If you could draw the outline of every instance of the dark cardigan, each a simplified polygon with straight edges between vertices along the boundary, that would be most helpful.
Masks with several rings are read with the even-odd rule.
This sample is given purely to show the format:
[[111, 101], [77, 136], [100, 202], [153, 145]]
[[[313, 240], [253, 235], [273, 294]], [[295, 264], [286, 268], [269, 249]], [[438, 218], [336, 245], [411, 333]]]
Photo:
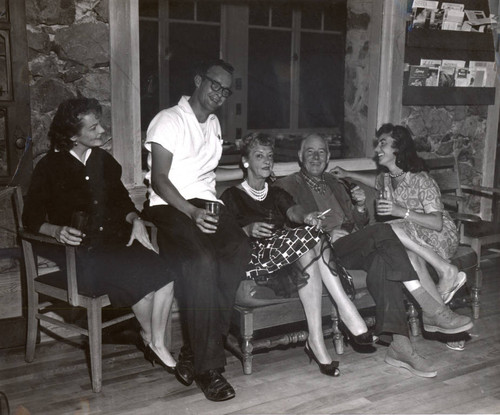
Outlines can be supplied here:
[[131, 227], [125, 220], [127, 214], [136, 210], [129, 196], [128, 192], [121, 181], [121, 166], [112, 156], [102, 149], [94, 148], [85, 166], [68, 152], [49, 152], [37, 165], [32, 176], [32, 181], [26, 198], [23, 219], [25, 226], [32, 231], [37, 232], [45, 221], [56, 225], [70, 225], [72, 213], [76, 211], [84, 211], [90, 214], [90, 220], [86, 231], [87, 241], [107, 239], [121, 241], [130, 236]]

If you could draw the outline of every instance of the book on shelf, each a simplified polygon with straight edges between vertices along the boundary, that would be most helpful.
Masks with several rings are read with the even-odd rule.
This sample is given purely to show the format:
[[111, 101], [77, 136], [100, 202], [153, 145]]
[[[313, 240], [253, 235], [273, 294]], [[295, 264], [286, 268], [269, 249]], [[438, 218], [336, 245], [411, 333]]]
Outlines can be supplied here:
[[481, 10], [465, 10], [465, 15], [467, 19], [470, 23], [471, 24], [475, 25], [476, 24], [483, 24], [486, 18], [485, 12]]
[[429, 29], [437, 30], [441, 30], [442, 28], [443, 19], [444, 15], [444, 10], [431, 10], [429, 24]]
[[414, 0], [412, 5], [412, 9], [420, 8], [429, 9], [438, 9], [439, 1], [429, 0]]
[[471, 84], [470, 86], [475, 87], [483, 87], [485, 82], [486, 77], [486, 73], [485, 70], [481, 69], [468, 69], [470, 70]]
[[446, 9], [450, 9], [460, 11], [464, 11], [464, 4], [458, 3], [443, 2], [441, 5], [441, 9], [446, 10]]
[[473, 82], [472, 72], [467, 68], [457, 68], [457, 69], [455, 73], [455, 87], [465, 87], [472, 86]]
[[496, 23], [495, 19], [490, 17], [486, 17], [485, 12], [481, 10], [466, 10], [465, 13], [466, 19], [462, 25], [462, 31], [483, 32], [490, 31], [492, 24]]
[[458, 68], [464, 68], [466, 65], [466, 61], [464, 60], [453, 60], [443, 59], [441, 65], [444, 66]]
[[494, 87], [495, 85], [496, 74], [497, 70], [496, 66], [496, 62], [492, 61], [470, 61], [469, 65], [469, 69], [474, 72], [474, 86], [489, 87]]
[[412, 28], [419, 28], [430, 27], [431, 23], [434, 25], [435, 19], [436, 21], [435, 13], [438, 9], [439, 1], [421, 0], [414, 0], [412, 7]]
[[465, 13], [462, 11], [448, 8], [444, 10], [443, 20], [442, 25], [442, 30], [450, 30], [457, 31], [461, 30], [461, 28], [464, 18]]
[[425, 80], [425, 86], [428, 87], [434, 87], [439, 86], [439, 78], [440, 68], [438, 67], [428, 67], [427, 76]]
[[428, 67], [412, 65], [411, 64], [410, 69], [408, 84], [410, 86], [425, 86], [429, 68]]
[[431, 59], [421, 58], [420, 62], [420, 66], [433, 67], [440, 67], [442, 63], [442, 61], [437, 59]]
[[439, 79], [438, 86], [447, 87], [453, 87], [455, 84], [455, 77], [456, 67], [452, 66], [441, 66], [439, 74]]

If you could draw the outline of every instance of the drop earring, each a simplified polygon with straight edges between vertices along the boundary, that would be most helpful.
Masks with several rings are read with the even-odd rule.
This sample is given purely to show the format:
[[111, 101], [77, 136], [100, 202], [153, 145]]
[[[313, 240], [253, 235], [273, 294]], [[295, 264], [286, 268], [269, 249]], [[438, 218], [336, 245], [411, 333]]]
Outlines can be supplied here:
[[244, 168], [248, 168], [249, 167], [249, 163], [248, 162], [244, 162], [243, 165]]

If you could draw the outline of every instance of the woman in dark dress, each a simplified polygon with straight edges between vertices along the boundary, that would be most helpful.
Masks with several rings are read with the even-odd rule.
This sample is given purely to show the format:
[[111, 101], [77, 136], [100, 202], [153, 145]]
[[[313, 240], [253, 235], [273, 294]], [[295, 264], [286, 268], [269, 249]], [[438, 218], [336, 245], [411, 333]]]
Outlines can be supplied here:
[[[79, 291], [96, 295], [108, 294], [113, 307], [131, 307], [141, 326], [141, 335], [145, 345], [145, 357], [153, 363], [157, 362], [172, 373], [176, 362], [166, 347], [164, 339], [167, 321], [173, 298], [173, 285], [174, 275], [167, 264], [155, 253], [145, 227], [121, 180], [121, 166], [110, 154], [100, 148], [104, 131], [99, 121], [103, 109], [96, 99], [78, 98], [65, 101], [60, 104], [52, 122], [48, 135], [51, 141], [51, 150], [36, 166], [25, 202], [23, 221], [31, 231], [54, 237], [60, 243], [77, 246], [77, 274]], [[70, 225], [74, 212], [85, 212], [88, 220], [83, 232]]]
[[[354, 340], [362, 344], [372, 344], [375, 340], [372, 335], [368, 334], [366, 324], [345, 292], [338, 276], [329, 264], [331, 252], [330, 248], [322, 249], [322, 237], [319, 228], [321, 224], [321, 215], [317, 212], [306, 214], [303, 208], [294, 202], [292, 196], [281, 188], [268, 186], [267, 180], [272, 173], [274, 142], [270, 137], [264, 134], [252, 134], [243, 140], [242, 157], [243, 166], [246, 170], [246, 178], [242, 183], [226, 190], [221, 197], [225, 205], [235, 216], [239, 224], [251, 239], [252, 257], [247, 269], [247, 278], [259, 281], [274, 277], [279, 278], [277, 271], [287, 266], [288, 273], [298, 271], [297, 283], [298, 293], [304, 307], [309, 331], [309, 335], [305, 350], [309, 357], [317, 362], [322, 373], [331, 376], [339, 376], [338, 362], [332, 360], [326, 348], [323, 337], [321, 315], [322, 284], [324, 284], [336, 303], [342, 320], [354, 336]], [[292, 229], [284, 227], [285, 221], [306, 225]]]

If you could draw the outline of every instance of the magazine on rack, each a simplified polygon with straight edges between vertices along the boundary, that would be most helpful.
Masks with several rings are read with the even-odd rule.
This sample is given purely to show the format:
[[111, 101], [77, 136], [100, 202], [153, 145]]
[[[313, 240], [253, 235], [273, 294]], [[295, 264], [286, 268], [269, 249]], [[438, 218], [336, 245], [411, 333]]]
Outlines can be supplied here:
[[410, 71], [408, 83], [409, 86], [426, 86], [426, 80], [428, 76], [428, 72], [429, 68], [422, 66], [411, 65], [410, 67]]

